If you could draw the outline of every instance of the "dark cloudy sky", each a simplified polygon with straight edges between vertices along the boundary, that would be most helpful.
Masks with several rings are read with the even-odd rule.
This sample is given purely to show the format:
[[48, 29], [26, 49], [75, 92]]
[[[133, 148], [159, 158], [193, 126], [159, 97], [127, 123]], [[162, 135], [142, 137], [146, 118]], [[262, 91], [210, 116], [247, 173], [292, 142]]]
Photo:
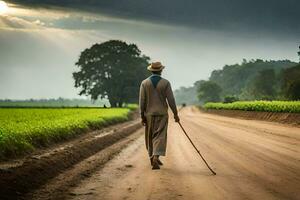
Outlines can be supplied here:
[[184, 86], [190, 86], [197, 80], [207, 78], [212, 70], [221, 68], [223, 65], [241, 62], [243, 58], [250, 59], [255, 58], [268, 59], [289, 59], [297, 62], [297, 49], [300, 42], [300, 0], [184, 0], [102, 0], [11, 0], [6, 2], [10, 5], [7, 12], [0, 14], [0, 98], [6, 98], [21, 99], [25, 98], [72, 97], [77, 97], [77, 92], [74, 88], [71, 74], [76, 68], [74, 64], [83, 49], [88, 47], [97, 42], [101, 42], [111, 39], [118, 39], [137, 44], [144, 54], [148, 55], [154, 60], [160, 60], [167, 66], [164, 76], [170, 80], [174, 89]]

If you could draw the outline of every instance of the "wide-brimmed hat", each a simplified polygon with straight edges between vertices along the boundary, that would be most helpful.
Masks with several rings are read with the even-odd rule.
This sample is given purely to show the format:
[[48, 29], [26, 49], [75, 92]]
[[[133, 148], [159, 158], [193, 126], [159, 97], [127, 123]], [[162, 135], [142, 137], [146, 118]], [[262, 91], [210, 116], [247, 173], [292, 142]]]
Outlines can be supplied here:
[[164, 69], [166, 67], [162, 65], [161, 62], [154, 62], [152, 63], [146, 68], [150, 71], [160, 71]]

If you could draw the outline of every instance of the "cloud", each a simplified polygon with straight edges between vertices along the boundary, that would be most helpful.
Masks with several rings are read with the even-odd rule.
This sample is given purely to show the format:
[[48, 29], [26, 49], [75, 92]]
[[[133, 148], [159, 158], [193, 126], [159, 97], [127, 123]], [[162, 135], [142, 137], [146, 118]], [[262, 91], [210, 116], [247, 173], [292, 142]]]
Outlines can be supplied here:
[[38, 19], [33, 22], [33, 23], [37, 25], [44, 26], [45, 24], [46, 23], [41, 21]]
[[300, 14], [299, 10], [300, 4], [300, 0], [263, 0], [265, 1], [257, 0], [190, 0], [186, 1], [178, 0], [151, 0], [111, 0], [107, 1], [101, 0], [45, 0], [41, 1], [37, 0], [12, 0], [11, 2], [33, 7], [45, 7], [58, 6], [66, 9], [70, 8], [97, 13], [107, 14], [116, 16], [127, 17], [133, 19], [138, 19], [180, 25], [212, 30], [216, 30], [252, 32], [264, 32], [283, 33], [296, 36], [300, 34], [300, 28], [299, 24]]
[[80, 11], [68, 10], [63, 10], [56, 7], [51, 9], [38, 7], [40, 8], [25, 7], [18, 5], [10, 4], [10, 12], [6, 15], [0, 16], [0, 28], [2, 29], [6, 28], [25, 29], [50, 28], [66, 29], [75, 30], [102, 30], [112, 26], [131, 24], [139, 24], [141, 23], [136, 21], [121, 18]]
[[37, 26], [41, 24], [33, 23], [24, 19], [18, 17], [8, 16], [0, 16], [0, 29], [37, 29], [41, 27]]

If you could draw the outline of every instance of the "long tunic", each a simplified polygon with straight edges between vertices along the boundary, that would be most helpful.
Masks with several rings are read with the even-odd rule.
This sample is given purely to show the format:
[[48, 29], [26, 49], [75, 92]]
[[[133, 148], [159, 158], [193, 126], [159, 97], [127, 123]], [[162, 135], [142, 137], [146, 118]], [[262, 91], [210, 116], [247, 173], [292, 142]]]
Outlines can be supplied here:
[[157, 75], [153, 75], [141, 82], [140, 89], [139, 100], [140, 112], [141, 116], [146, 118], [145, 135], [145, 141], [149, 156], [156, 155], [165, 156], [166, 151], [167, 139], [168, 115], [168, 104], [171, 109], [174, 115], [177, 115], [177, 109], [175, 99], [172, 90], [171, 86], [168, 80], [160, 77], [158, 78], [152, 76], [159, 76]]

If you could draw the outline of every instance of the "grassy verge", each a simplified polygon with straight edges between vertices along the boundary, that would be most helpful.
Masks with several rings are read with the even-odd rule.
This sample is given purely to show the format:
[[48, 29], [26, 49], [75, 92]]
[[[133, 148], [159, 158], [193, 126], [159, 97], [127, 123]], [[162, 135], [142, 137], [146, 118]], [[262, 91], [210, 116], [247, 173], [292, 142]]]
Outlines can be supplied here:
[[227, 103], [206, 103], [204, 106], [205, 109], [215, 109], [222, 110], [220, 109], [231, 110], [236, 110], [253, 111], [274, 112], [296, 113], [300, 113], [300, 101], [237, 101], [239, 102]]
[[83, 108], [48, 109], [34, 108], [30, 109], [12, 108], [4, 108], [0, 109], [0, 159], [16, 156], [31, 151], [37, 147], [44, 146], [72, 137], [89, 129], [100, 128], [107, 125], [127, 120], [129, 112], [134, 108], [110, 108], [106, 109], [98, 108], [87, 109]]

